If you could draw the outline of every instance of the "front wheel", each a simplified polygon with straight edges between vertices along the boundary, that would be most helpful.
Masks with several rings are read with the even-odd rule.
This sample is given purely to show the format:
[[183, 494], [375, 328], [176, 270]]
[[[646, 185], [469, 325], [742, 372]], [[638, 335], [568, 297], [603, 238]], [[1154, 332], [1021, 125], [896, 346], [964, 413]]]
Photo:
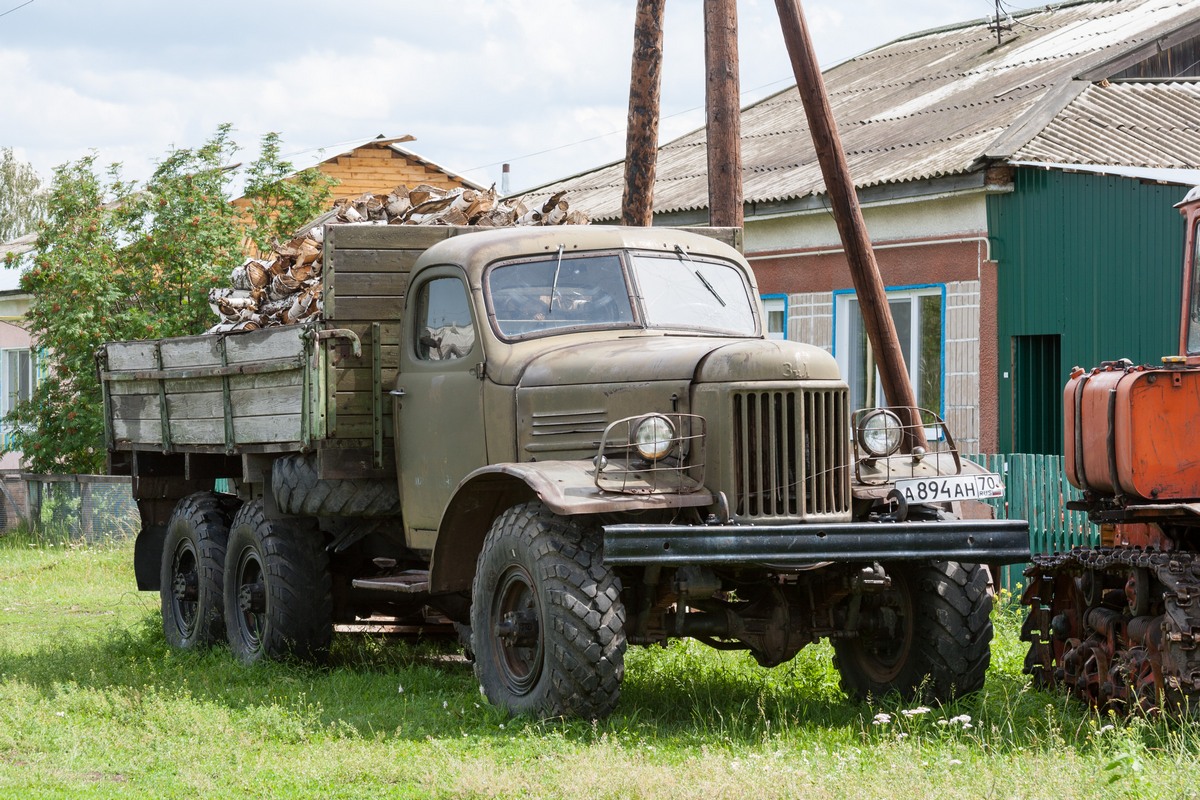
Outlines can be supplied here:
[[895, 564], [886, 569], [893, 582], [889, 590], [863, 597], [858, 637], [834, 640], [834, 651], [843, 689], [853, 698], [879, 697], [896, 691], [905, 701], [914, 699], [945, 703], [982, 688], [990, 657], [990, 644], [993, 634], [987, 570], [980, 565], [951, 562], [935, 562], [923, 564]]
[[265, 517], [262, 500], [257, 500], [243, 506], [234, 519], [230, 530], [225, 564], [224, 603], [229, 643], [232, 651], [243, 663], [253, 663], [263, 659], [292, 659], [319, 662], [327, 657], [332, 635], [332, 600], [329, 564], [320, 533], [301, 520], [270, 520]]
[[473, 585], [471, 624], [476, 674], [488, 701], [515, 714], [549, 717], [603, 718], [614, 711], [624, 670], [625, 615], [619, 578], [603, 564], [599, 531], [574, 519], [557, 516], [537, 501], [509, 508], [496, 520], [484, 540]]

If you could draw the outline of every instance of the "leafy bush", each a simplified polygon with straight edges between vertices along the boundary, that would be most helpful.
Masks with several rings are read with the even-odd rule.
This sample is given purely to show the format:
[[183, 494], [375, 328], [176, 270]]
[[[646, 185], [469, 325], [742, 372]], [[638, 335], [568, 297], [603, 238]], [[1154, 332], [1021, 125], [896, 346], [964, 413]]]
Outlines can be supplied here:
[[242, 244], [252, 227], [256, 242], [289, 236], [298, 215], [310, 215], [328, 201], [332, 184], [327, 178], [305, 173], [287, 186], [281, 183], [293, 167], [280, 159], [278, 134], [264, 136], [262, 155], [249, 167], [251, 211], [249, 216], [229, 201], [233, 157], [237, 150], [226, 124], [199, 148], [171, 150], [142, 187], [121, 179], [119, 164], [98, 175], [95, 153], [56, 169], [31, 266], [21, 277], [21, 288], [34, 295], [27, 321], [39, 347], [39, 381], [30, 400], [19, 404], [7, 418], [16, 428], [7, 449], [24, 453], [29, 470], [39, 473], [100, 473], [104, 467], [102, 398], [94, 354], [105, 341], [157, 338], [200, 333], [212, 323], [208, 290], [226, 281], [230, 270], [243, 260]]

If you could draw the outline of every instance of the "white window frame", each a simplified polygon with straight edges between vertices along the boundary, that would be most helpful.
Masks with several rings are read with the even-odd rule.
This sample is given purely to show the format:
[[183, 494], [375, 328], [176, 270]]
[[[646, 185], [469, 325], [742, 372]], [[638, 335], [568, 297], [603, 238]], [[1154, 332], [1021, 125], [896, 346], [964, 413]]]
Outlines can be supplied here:
[[[917, 313], [910, 314], [908, 331], [897, 329], [906, 358], [910, 380], [918, 394], [917, 399], [918, 404], [944, 417], [945, 389], [946, 327], [946, 284], [922, 284], [906, 286], [887, 287], [885, 291], [889, 304], [908, 298], [915, 308], [919, 297], [940, 296], [940, 335], [938, 365], [939, 399], [936, 407], [929, 407], [927, 399], [920, 397], [919, 359], [909, 357], [908, 353], [920, 353], [920, 325]], [[834, 356], [845, 380], [850, 384], [856, 371], [852, 369], [850, 340], [852, 316], [850, 304], [858, 299], [855, 290], [840, 290], [834, 292]], [[876, 370], [875, 398], [864, 398], [867, 404], [878, 406], [884, 404], [882, 387]], [[852, 385], [851, 395], [853, 400], [854, 389]], [[861, 312], [857, 317], [861, 322]]]
[[[764, 312], [763, 327], [764, 332], [769, 339], [787, 340], [789, 316], [788, 299], [787, 294], [760, 295]], [[771, 314], [781, 312], [783, 321], [782, 329], [778, 331], [772, 330], [770, 326]]]
[[[4, 416], [11, 412], [17, 401], [30, 399], [36, 380], [32, 352], [30, 348], [6, 348], [0, 350], [0, 417]], [[23, 395], [20, 390], [19, 365], [21, 360], [25, 361], [26, 383], [26, 390]], [[17, 361], [18, 379], [18, 386], [14, 388], [12, 378], [15, 360]]]

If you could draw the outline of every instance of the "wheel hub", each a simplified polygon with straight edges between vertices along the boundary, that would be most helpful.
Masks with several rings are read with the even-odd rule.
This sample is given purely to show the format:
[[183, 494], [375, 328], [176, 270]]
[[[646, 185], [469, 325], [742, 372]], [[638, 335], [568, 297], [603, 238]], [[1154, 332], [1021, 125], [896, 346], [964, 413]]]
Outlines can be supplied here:
[[265, 596], [265, 588], [262, 583], [244, 584], [239, 590], [238, 599], [239, 608], [243, 613], [258, 614], [264, 613], [266, 609]]
[[188, 602], [198, 600], [198, 583], [197, 578], [194, 572], [184, 572], [175, 574], [172, 584], [172, 589], [175, 599], [180, 602]]
[[532, 610], [508, 612], [495, 626], [495, 635], [508, 647], [531, 647], [537, 645], [540, 633], [537, 611]]

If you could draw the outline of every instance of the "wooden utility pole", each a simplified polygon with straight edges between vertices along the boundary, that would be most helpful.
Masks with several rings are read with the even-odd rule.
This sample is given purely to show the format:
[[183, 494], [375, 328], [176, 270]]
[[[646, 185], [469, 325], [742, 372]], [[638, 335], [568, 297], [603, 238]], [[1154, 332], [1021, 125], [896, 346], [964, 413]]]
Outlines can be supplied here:
[[665, 0], [638, 0], [636, 16], [630, 90], [622, 215], [622, 224], [633, 226], [651, 226], [653, 218], [653, 191], [655, 182], [663, 52], [663, 25]]
[[909, 434], [907, 444], [909, 449], [926, 444], [913, 390], [869, 237], [867, 232], [805, 20], [798, 0], [776, 0], [777, 10], [834, 216], [848, 261], [868, 337], [874, 350], [887, 403], [897, 411]]
[[706, 72], [706, 126], [710, 225], [721, 227], [742, 227], [744, 223], [740, 120], [740, 90], [736, 0], [704, 0]]

